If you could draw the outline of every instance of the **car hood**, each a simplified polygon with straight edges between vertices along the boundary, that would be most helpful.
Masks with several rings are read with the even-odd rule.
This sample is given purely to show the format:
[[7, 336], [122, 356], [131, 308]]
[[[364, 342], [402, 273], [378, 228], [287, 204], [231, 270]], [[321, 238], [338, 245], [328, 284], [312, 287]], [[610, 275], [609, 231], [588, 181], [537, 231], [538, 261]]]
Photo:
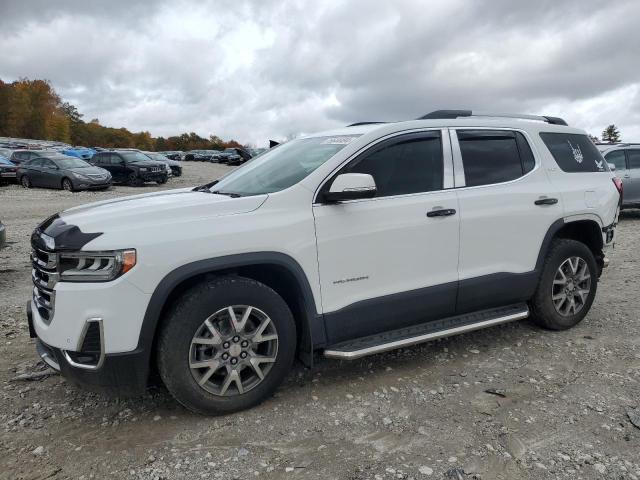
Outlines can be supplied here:
[[148, 160], [150, 161], [145, 161], [131, 162], [130, 165], [135, 166], [147, 168], [150, 167], [164, 167], [165, 163], [156, 161]]
[[185, 188], [132, 196], [97, 202], [69, 209], [60, 213], [54, 221], [48, 220], [42, 224], [40, 230], [55, 239], [56, 248], [65, 248], [65, 235], [59, 234], [75, 226], [84, 235], [98, 235], [136, 230], [144, 231], [151, 226], [164, 225], [170, 229], [180, 228], [181, 223], [202, 222], [217, 217], [245, 213], [255, 210], [263, 204], [268, 195], [262, 195], [234, 198], [227, 196], [201, 192], [195, 192], [190, 188]]
[[109, 173], [108, 171], [102, 168], [94, 166], [90, 167], [79, 167], [66, 169], [72, 172], [85, 175], [92, 174], [101, 174], [103, 175]]

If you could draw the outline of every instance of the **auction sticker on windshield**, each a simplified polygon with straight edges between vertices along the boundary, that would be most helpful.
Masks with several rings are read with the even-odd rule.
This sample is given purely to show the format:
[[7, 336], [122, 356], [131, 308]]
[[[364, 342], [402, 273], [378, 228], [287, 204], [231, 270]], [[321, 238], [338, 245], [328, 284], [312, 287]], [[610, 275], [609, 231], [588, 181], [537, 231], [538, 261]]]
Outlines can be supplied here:
[[357, 136], [336, 136], [334, 137], [327, 137], [323, 142], [322, 140], [321, 144], [344, 145], [345, 145], [349, 143], [355, 139], [359, 137]]

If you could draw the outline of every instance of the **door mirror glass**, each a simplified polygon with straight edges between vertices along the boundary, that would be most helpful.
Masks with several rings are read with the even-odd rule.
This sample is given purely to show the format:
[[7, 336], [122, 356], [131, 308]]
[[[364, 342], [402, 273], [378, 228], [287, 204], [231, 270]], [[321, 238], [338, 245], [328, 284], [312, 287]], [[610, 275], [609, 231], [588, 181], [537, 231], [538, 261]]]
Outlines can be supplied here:
[[332, 203], [349, 200], [371, 198], [375, 196], [377, 191], [376, 185], [373, 176], [369, 174], [353, 173], [347, 173], [336, 176], [328, 192], [325, 192], [324, 199], [327, 202]]
[[611, 163], [608, 163], [609, 168], [612, 172], [616, 170], [616, 168], [615, 164]]

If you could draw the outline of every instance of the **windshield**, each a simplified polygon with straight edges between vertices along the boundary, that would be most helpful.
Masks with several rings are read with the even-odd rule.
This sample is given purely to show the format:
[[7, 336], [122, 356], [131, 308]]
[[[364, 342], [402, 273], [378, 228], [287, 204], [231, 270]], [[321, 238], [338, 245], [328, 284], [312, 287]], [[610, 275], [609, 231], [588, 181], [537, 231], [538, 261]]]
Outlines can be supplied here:
[[146, 162], [150, 161], [150, 158], [146, 155], [140, 152], [121, 152], [121, 155], [129, 162], [135, 163], [136, 162]]
[[0, 153], [0, 164], [13, 165], [11, 161], [7, 158], [3, 156]]
[[217, 192], [231, 193], [244, 196], [272, 193], [283, 190], [299, 182], [360, 135], [342, 135], [344, 136], [318, 137], [294, 140], [281, 145], [267, 152], [256, 159], [251, 161], [223, 178], [212, 187], [212, 191]]
[[56, 158], [55, 162], [61, 169], [76, 168], [84, 168], [92, 166], [84, 161], [78, 158], [73, 158], [69, 157], [71, 158], [57, 159]]

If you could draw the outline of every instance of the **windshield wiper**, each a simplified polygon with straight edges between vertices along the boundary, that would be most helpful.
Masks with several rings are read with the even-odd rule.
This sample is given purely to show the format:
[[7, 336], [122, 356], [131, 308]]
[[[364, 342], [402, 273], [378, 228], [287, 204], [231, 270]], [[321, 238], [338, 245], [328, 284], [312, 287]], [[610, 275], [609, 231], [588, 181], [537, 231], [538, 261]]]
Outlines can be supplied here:
[[232, 198], [238, 198], [242, 196], [241, 194], [233, 192], [226, 192], [217, 190], [210, 193], [215, 194], [228, 196]]
[[218, 183], [219, 181], [220, 180], [216, 180], [200, 186], [195, 187], [192, 191], [197, 192], [202, 192], [211, 193], [209, 189], [214, 185]]

